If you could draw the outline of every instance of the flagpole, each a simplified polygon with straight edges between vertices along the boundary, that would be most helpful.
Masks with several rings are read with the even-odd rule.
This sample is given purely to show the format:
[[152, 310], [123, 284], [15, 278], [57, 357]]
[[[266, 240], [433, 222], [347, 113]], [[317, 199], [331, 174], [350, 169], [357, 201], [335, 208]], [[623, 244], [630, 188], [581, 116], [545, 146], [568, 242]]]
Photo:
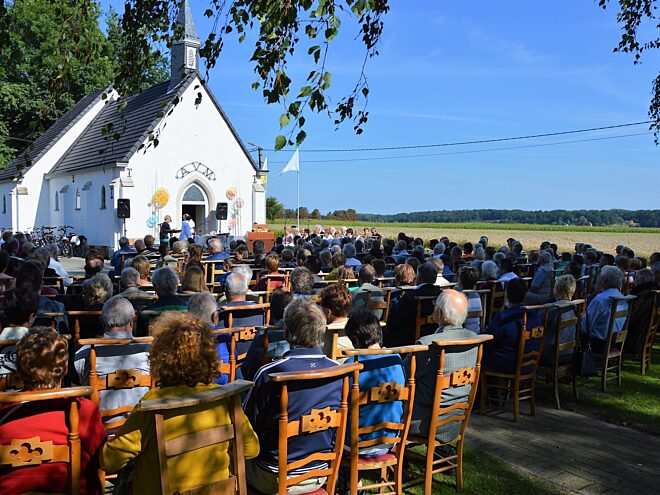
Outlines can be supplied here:
[[299, 202], [300, 188], [300, 184], [299, 180], [300, 176], [300, 170], [298, 170], [297, 173], [297, 227], [300, 232], [300, 213], [299, 208], [300, 210]]

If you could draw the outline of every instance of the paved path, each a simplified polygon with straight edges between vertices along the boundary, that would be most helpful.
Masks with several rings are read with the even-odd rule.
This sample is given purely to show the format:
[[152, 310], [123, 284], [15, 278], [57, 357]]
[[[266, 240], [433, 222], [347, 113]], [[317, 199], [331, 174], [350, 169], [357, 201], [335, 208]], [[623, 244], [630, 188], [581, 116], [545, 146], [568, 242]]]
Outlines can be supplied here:
[[537, 417], [522, 415], [518, 423], [512, 422], [512, 413], [506, 412], [497, 415], [476, 413], [471, 416], [466, 437], [467, 444], [489, 454], [522, 471], [560, 486], [566, 492], [588, 494], [660, 494], [660, 438], [608, 423], [568, 411], [537, 406]]

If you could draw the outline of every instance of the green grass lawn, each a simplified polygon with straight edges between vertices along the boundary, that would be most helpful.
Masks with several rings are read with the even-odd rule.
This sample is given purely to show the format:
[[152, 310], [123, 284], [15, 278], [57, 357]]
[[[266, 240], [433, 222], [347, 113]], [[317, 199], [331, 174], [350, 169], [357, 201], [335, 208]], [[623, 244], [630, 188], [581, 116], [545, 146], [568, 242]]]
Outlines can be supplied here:
[[[462, 493], [470, 495], [526, 495], [532, 493], [542, 495], [546, 495], [562, 493], [533, 477], [523, 475], [514, 471], [498, 459], [471, 448], [465, 447], [463, 467], [464, 477], [464, 489]], [[455, 483], [455, 477], [441, 474], [434, 476], [433, 494], [456, 494]], [[423, 495], [423, 483], [406, 489], [404, 493]], [[416, 467], [413, 462], [412, 470]]]
[[[660, 344], [656, 344], [653, 354], [651, 370], [643, 377], [640, 373], [640, 366], [638, 361], [633, 361], [631, 357], [624, 361], [624, 368], [622, 374], [622, 386], [618, 387], [615, 380], [608, 382], [607, 393], [602, 393], [600, 383], [600, 377], [585, 379], [580, 377], [578, 384], [579, 400], [574, 399], [570, 386], [566, 385], [561, 386], [560, 396], [562, 407], [580, 413], [599, 418], [611, 423], [626, 426], [660, 436]], [[548, 396], [539, 389], [543, 401], [552, 404]]]

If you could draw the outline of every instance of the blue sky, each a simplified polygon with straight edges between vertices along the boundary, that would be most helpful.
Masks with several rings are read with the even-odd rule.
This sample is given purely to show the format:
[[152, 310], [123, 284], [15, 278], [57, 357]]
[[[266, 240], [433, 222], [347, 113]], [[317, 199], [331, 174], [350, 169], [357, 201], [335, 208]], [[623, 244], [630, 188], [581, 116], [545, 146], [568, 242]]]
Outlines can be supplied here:
[[[522, 142], [467, 146], [440, 149], [350, 153], [312, 153], [305, 150], [428, 144], [496, 138], [612, 125], [646, 120], [652, 82], [660, 65], [660, 53], [648, 53], [640, 66], [634, 66], [630, 56], [611, 52], [621, 36], [613, 9], [602, 11], [594, 0], [512, 1], [482, 1], [392, 0], [379, 56], [368, 63], [370, 119], [362, 136], [355, 135], [349, 122], [337, 131], [328, 115], [307, 113], [307, 139], [301, 148], [301, 205], [326, 211], [353, 208], [360, 212], [389, 213], [443, 209], [490, 208], [553, 209], [660, 208], [660, 148], [655, 146], [651, 134], [560, 145], [484, 152], [456, 153], [528, 144], [540, 144], [641, 133], [648, 128], [644, 126]], [[281, 107], [265, 104], [260, 93], [249, 86], [256, 79], [249, 61], [255, 33], [240, 46], [232, 36], [210, 76], [210, 86], [243, 139], [273, 149]], [[345, 20], [328, 58], [328, 70], [334, 75], [331, 95], [336, 102], [356, 81], [363, 54], [353, 25]], [[268, 153], [270, 173], [268, 192], [289, 207], [296, 207], [296, 174], [277, 176], [292, 153]], [[211, 0], [190, 0], [198, 32], [203, 39], [213, 26], [203, 14]], [[311, 68], [305, 49], [292, 59], [288, 70], [299, 87]], [[111, 3], [121, 12], [122, 2], [104, 0], [104, 7]], [[452, 152], [437, 156], [406, 156]], [[363, 160], [395, 156], [401, 159]]]

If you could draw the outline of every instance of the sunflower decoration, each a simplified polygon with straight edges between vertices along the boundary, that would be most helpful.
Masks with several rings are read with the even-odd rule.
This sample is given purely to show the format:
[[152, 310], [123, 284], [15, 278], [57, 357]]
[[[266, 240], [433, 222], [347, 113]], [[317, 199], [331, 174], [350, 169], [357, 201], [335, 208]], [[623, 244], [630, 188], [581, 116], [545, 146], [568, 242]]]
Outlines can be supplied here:
[[169, 201], [170, 197], [169, 192], [164, 188], [159, 188], [153, 194], [151, 202], [154, 208], [160, 209], [166, 206]]
[[228, 200], [231, 200], [235, 198], [237, 194], [237, 189], [234, 187], [229, 187], [226, 191], [226, 196]]

